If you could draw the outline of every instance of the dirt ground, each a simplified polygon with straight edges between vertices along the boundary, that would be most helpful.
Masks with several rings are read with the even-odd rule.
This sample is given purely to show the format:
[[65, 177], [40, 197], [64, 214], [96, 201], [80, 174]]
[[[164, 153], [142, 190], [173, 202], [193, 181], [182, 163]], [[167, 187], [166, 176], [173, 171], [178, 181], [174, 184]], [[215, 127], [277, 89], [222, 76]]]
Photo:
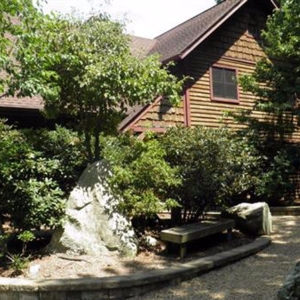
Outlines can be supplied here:
[[188, 247], [188, 253], [185, 259], [178, 258], [178, 249], [174, 248], [169, 254], [166, 254], [164, 243], [159, 243], [155, 248], [149, 249], [142, 247], [137, 257], [133, 259], [128, 259], [120, 257], [116, 252], [106, 256], [102, 255], [96, 256], [81, 255], [77, 256], [60, 253], [54, 254], [47, 254], [40, 252], [36, 253], [32, 258], [26, 270], [21, 274], [17, 275], [5, 265], [0, 266], [0, 276], [5, 277], [30, 278], [35, 279], [81, 278], [84, 277], [102, 277], [122, 275], [126, 275], [149, 270], [166, 268], [177, 264], [178, 262], [183, 263], [199, 258], [211, 255], [220, 252], [251, 242], [253, 239], [242, 234], [234, 230], [232, 239], [228, 242], [226, 234], [219, 234], [206, 238], [201, 239], [194, 243], [190, 243]]

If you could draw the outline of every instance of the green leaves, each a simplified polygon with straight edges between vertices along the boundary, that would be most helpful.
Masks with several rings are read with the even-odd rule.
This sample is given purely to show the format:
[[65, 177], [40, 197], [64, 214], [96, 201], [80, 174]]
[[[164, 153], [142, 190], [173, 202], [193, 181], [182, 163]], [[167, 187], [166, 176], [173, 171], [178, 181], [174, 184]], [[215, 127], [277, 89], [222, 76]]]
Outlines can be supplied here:
[[172, 190], [171, 194], [183, 207], [187, 211], [194, 212], [193, 217], [197, 219], [203, 212], [206, 208], [218, 205], [225, 205], [232, 202], [233, 198], [248, 190], [256, 183], [255, 178], [255, 169], [259, 164], [259, 157], [256, 157], [251, 147], [247, 145], [246, 141], [235, 139], [232, 133], [225, 129], [213, 129], [202, 127], [191, 128], [179, 127], [170, 129], [161, 139], [162, 144], [167, 154], [166, 159], [172, 166], [178, 168], [178, 173], [182, 180], [182, 185]]
[[178, 205], [177, 202], [168, 195], [168, 191], [176, 186], [180, 185], [180, 180], [176, 175], [176, 168], [171, 168], [165, 159], [166, 152], [155, 138], [151, 136], [147, 136], [145, 140], [143, 141], [128, 135], [123, 135], [118, 138], [113, 138], [106, 140], [103, 152], [104, 158], [108, 161], [112, 168], [112, 176], [110, 179], [110, 185], [114, 193], [120, 198], [119, 209], [131, 217], [146, 216], [150, 216], [158, 212]]
[[106, 15], [94, 16], [86, 21], [74, 18], [63, 18], [52, 15], [52, 17], [37, 15], [33, 30], [24, 32], [18, 37], [17, 48], [15, 53], [18, 63], [9, 71], [13, 78], [10, 82], [10, 93], [16, 92], [20, 96], [39, 94], [44, 98], [46, 114], [52, 118], [62, 114], [71, 116], [78, 121], [78, 131], [83, 133], [90, 161], [99, 159], [98, 138], [100, 132], [111, 133], [116, 131], [117, 125], [125, 115], [127, 107], [137, 104], [143, 104], [153, 101], [159, 96], [168, 97], [170, 102], [174, 104], [179, 104], [182, 82], [168, 72], [166, 68], [161, 66], [158, 57], [154, 56], [143, 59], [139, 59], [131, 55], [129, 37], [123, 34], [123, 24], [111, 21]]
[[[38, 17], [39, 13], [38, 9], [33, 5], [32, 0], [2, 0], [0, 4], [0, 71], [6, 71], [10, 75], [16, 64], [15, 55], [16, 45], [19, 37], [25, 35], [33, 29], [33, 25]], [[7, 80], [2, 78], [0, 82], [0, 95], [4, 93], [11, 93], [6, 90], [10, 88], [7, 85]]]
[[[265, 50], [268, 56], [257, 63], [255, 71], [252, 75], [243, 77], [240, 82], [244, 90], [252, 93], [257, 97], [252, 112], [243, 111], [235, 116], [237, 121], [248, 126], [240, 132], [241, 136], [249, 138], [249, 142], [263, 159], [261, 163], [262, 174], [258, 178], [258, 183], [255, 188], [255, 193], [258, 199], [277, 204], [281, 201], [289, 202], [293, 197], [295, 190], [295, 185], [292, 178], [299, 172], [299, 146], [297, 140], [293, 141], [294, 135], [299, 129], [299, 115], [300, 75], [299, 71], [300, 55], [300, 2], [295, 0], [281, 1], [281, 7], [270, 16], [267, 22], [267, 26], [263, 33]], [[295, 144], [290, 143], [292, 140]]]
[[271, 18], [269, 18], [267, 25], [267, 30], [264, 31], [263, 35], [267, 42], [268, 48], [267, 46], [268, 53], [277, 58], [282, 58], [283, 60], [290, 59], [295, 59], [299, 62], [299, 56], [300, 52], [299, 49], [300, 41], [299, 37], [300, 29], [299, 23], [300, 13], [300, 7], [299, 2], [295, 0], [289, 1], [284, 1], [279, 10], [275, 11]]
[[37, 130], [26, 130], [20, 131], [15, 129], [0, 122], [0, 214], [8, 214], [11, 218], [13, 228], [26, 229], [38, 228], [42, 225], [53, 226], [59, 225], [64, 214], [65, 199], [67, 195], [74, 186], [86, 163], [85, 156], [78, 142], [78, 137], [72, 132], [60, 127], [55, 131]]

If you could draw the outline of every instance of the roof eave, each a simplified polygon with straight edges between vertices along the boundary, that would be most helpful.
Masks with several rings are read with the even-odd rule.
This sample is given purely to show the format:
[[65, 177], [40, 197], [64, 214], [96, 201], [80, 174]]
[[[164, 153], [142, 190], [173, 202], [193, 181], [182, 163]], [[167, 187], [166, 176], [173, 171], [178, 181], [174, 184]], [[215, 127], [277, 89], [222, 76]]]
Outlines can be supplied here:
[[[243, 0], [230, 11], [231, 12], [227, 14], [206, 31], [207, 32], [203, 35], [193, 43], [190, 45], [183, 51], [178, 55], [174, 56], [177, 57], [180, 59], [183, 59], [188, 55], [205, 40], [217, 29], [224, 23], [238, 10], [249, 0]], [[273, 4], [273, 1], [271, 0], [272, 2]], [[168, 61], [170, 60], [169, 58]]]
[[136, 112], [126, 123], [121, 125], [123, 126], [119, 126], [118, 130], [122, 132], [125, 132], [129, 130], [133, 125], [136, 122], [148, 112], [151, 108], [152, 107], [160, 101], [162, 100], [162, 96], [159, 96], [151, 103], [146, 104], [145, 106], [138, 110]]

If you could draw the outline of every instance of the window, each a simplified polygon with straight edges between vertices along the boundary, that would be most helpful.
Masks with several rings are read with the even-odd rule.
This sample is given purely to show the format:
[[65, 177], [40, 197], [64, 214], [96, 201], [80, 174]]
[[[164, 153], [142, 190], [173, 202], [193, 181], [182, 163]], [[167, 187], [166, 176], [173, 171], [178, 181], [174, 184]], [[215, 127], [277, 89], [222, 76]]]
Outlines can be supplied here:
[[238, 95], [237, 80], [236, 70], [234, 69], [219, 67], [212, 67], [211, 70], [212, 93], [212, 99], [215, 100], [223, 100], [228, 101], [232, 100], [236, 102], [238, 101]]

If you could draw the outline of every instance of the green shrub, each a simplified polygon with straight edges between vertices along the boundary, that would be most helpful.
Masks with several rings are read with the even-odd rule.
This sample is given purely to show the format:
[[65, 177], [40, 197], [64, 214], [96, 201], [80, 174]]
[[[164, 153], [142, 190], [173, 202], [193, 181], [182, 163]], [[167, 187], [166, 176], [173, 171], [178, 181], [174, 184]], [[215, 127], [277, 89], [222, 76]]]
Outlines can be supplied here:
[[75, 184], [80, 172], [78, 170], [83, 168], [83, 156], [75, 145], [73, 134], [65, 129], [59, 128], [55, 131], [40, 130], [36, 132], [32, 130], [21, 131], [7, 125], [3, 122], [0, 122], [0, 215], [6, 214], [10, 216], [13, 228], [26, 229], [38, 228], [42, 225], [54, 227], [59, 224], [64, 214], [65, 197], [70, 190]]
[[299, 172], [300, 162], [300, 149], [299, 145], [295, 143], [291, 144], [282, 142], [278, 140], [265, 140], [264, 137], [256, 133], [248, 137], [249, 144], [253, 145], [261, 158], [260, 168], [260, 172], [257, 177], [258, 181], [251, 195], [252, 201], [264, 201], [273, 206], [280, 205], [292, 204], [295, 199], [297, 185], [297, 180]]
[[56, 125], [55, 130], [41, 129], [29, 129], [22, 131], [25, 135], [28, 142], [34, 150], [40, 152], [44, 158], [59, 162], [59, 167], [55, 168], [55, 172], [53, 172], [51, 178], [57, 182], [59, 186], [65, 193], [69, 193], [75, 186], [79, 177], [87, 165], [87, 156], [82, 143], [78, 137], [77, 133], [69, 129]]
[[106, 139], [103, 149], [103, 158], [108, 161], [112, 168], [112, 175], [109, 181], [113, 192], [121, 199], [118, 209], [125, 213], [130, 217], [151, 216], [156, 213], [166, 209], [177, 205], [176, 201], [169, 196], [169, 190], [180, 185], [180, 180], [177, 176], [177, 172], [176, 168], [172, 168], [165, 160], [166, 151], [161, 146], [159, 142], [152, 136], [148, 134], [143, 141], [127, 134], [114, 138]]
[[257, 182], [257, 173], [260, 159], [244, 139], [235, 139], [232, 133], [225, 129], [213, 129], [201, 127], [192, 128], [178, 127], [169, 130], [160, 140], [167, 154], [166, 159], [173, 167], [178, 168], [183, 184], [172, 191], [171, 195], [184, 208], [185, 214], [185, 219], [191, 218], [196, 219], [208, 208], [223, 205], [230, 205], [233, 198], [252, 188]]
[[17, 276], [22, 274], [28, 266], [28, 265], [30, 261], [30, 256], [24, 256], [21, 254], [17, 253], [15, 254], [7, 253], [6, 256], [9, 259], [10, 263], [9, 265], [10, 267], [13, 271], [13, 275]]

